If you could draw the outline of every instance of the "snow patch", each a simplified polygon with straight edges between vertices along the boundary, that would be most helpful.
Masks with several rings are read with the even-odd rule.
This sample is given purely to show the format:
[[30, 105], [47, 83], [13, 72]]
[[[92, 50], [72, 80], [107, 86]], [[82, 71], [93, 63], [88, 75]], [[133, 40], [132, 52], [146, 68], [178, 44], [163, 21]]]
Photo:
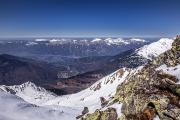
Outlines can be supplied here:
[[101, 109], [102, 111], [107, 110], [105, 109], [112, 107], [110, 108], [115, 108], [118, 115], [118, 117], [119, 119], [122, 115], [121, 109], [123, 104], [122, 103], [118, 104], [120, 103], [116, 103], [107, 107], [103, 107], [105, 108]]
[[141, 48], [137, 50], [137, 54], [143, 57], [151, 60], [155, 57], [156, 57], [162, 53], [170, 49], [171, 49], [173, 41], [172, 39], [166, 38], [161, 38], [159, 41], [152, 43], [148, 45], [146, 45]]
[[77, 109], [69, 108], [67, 107], [56, 106], [49, 107], [51, 106], [38, 106], [31, 104], [27, 103], [27, 102], [20, 98], [15, 95], [10, 94], [5, 92], [0, 92], [0, 120], [60, 120], [58, 119], [67, 120], [76, 120], [75, 116], [76, 117], [80, 111]]
[[159, 116], [157, 114], [155, 118], [152, 119], [155, 120], [160, 120]]

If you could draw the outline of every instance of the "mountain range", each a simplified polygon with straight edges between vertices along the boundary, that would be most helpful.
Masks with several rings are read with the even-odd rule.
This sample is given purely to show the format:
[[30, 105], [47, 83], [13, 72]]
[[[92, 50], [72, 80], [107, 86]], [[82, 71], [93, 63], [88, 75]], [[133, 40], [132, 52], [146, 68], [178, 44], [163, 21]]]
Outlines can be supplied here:
[[[110, 60], [110, 64], [115, 61], [126, 62], [126, 64], [122, 64], [121, 68], [120, 68], [89, 86], [86, 89], [74, 94], [58, 96], [53, 93], [48, 91], [41, 87], [37, 87], [34, 83], [28, 82], [21, 85], [15, 85], [11, 86], [3, 85], [0, 86], [0, 105], [2, 106], [0, 110], [0, 118], [4, 120], [27, 120], [31, 119], [38, 120], [58, 120], [56, 119], [71, 120], [79, 119], [84, 120], [166, 120], [176, 120], [180, 119], [180, 101], [180, 88], [179, 84], [180, 76], [180, 35], [175, 40], [167, 39], [163, 39], [135, 50], [126, 56], [122, 56], [117, 59]], [[123, 66], [128, 63], [131, 64], [126, 60], [130, 59], [134, 62], [132, 59], [137, 57], [136, 66], [130, 67]], [[6, 112], [11, 113], [11, 117]], [[139, 60], [141, 64], [137, 64]], [[142, 59], [143, 63], [141, 63]]]
[[[2, 65], [0, 68], [1, 70], [1, 84], [8, 85], [18, 85], [28, 81], [30, 81], [47, 89], [59, 95], [65, 94], [69, 94], [81, 91], [94, 83], [98, 80], [118, 69], [123, 67], [134, 68], [146, 63], [150, 59], [146, 58], [151, 54], [147, 52], [149, 49], [153, 49], [156, 51], [157, 48], [160, 47], [165, 50], [171, 47], [165, 44], [169, 44], [173, 41], [171, 39], [163, 38], [156, 42], [138, 49], [131, 49], [116, 55], [112, 56], [92, 56], [73, 59], [67, 61], [68, 67], [63, 63], [59, 64], [60, 63], [51, 63], [44, 61], [32, 59], [13, 56], [5, 54], [0, 55], [0, 58]], [[154, 53], [154, 55], [161, 53], [159, 52], [151, 53], [152, 58]], [[144, 53], [141, 52], [144, 51]]]

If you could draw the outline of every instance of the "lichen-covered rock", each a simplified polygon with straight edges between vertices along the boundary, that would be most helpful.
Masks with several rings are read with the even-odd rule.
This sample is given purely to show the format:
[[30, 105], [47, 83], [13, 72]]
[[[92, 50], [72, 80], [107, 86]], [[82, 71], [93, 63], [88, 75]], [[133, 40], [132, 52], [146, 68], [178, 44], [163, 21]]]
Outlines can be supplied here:
[[178, 36], [174, 41], [172, 45], [172, 49], [165, 52], [154, 59], [147, 64], [137, 73], [126, 78], [127, 80], [118, 86], [117, 89], [115, 96], [113, 98], [111, 105], [115, 103], [123, 103], [121, 110], [123, 114], [120, 118], [117, 118], [117, 114], [118, 114], [116, 110], [112, 108], [111, 109], [107, 107], [107, 109], [103, 111], [99, 110], [97, 110], [93, 114], [89, 114], [85, 116], [84, 116], [82, 120], [117, 120], [115, 119], [122, 120], [152, 120], [158, 115], [161, 120], [180, 120], [180, 84], [175, 83], [179, 81], [176, 77], [166, 73], [163, 73], [163, 71], [158, 71], [155, 69], [164, 64], [165, 64], [170, 67], [179, 65], [180, 63], [180, 37]]
[[87, 116], [86, 117], [81, 119], [82, 120], [117, 120], [117, 116], [116, 109], [112, 108], [109, 108], [104, 111], [101, 111], [97, 110], [92, 114], [87, 114]]

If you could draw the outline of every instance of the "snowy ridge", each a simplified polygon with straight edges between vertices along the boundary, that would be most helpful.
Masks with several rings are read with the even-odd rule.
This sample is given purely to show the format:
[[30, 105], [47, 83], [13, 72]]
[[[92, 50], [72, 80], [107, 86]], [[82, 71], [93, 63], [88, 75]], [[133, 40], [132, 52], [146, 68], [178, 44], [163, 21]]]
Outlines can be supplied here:
[[1, 91], [4, 91], [9, 93], [14, 94], [22, 98], [26, 101], [33, 104], [39, 105], [43, 105], [43, 103], [47, 101], [55, 98], [56, 96], [56, 95], [52, 93], [45, 90], [44, 88], [38, 87], [33, 83], [29, 82], [27, 82], [21, 85], [8, 86], [2, 85], [0, 87]]
[[57, 105], [76, 108], [83, 110], [84, 107], [88, 107], [90, 113], [94, 112], [95, 110], [99, 108], [100, 110], [101, 106], [100, 97], [104, 97], [106, 100], [110, 100], [115, 93], [116, 91], [117, 86], [127, 79], [125, 78], [131, 74], [135, 74], [136, 71], [142, 68], [141, 66], [140, 68], [133, 70], [125, 68], [120, 69], [109, 75], [105, 77], [98, 81], [94, 84], [88, 88], [78, 93], [74, 94], [57, 97], [56, 99], [48, 101], [46, 104], [47, 105]]
[[[0, 86], [0, 94], [6, 92], [5, 94], [11, 95], [7, 93], [9, 93], [14, 94], [12, 98], [12, 99], [17, 98], [16, 97], [21, 100], [14, 103], [13, 100], [9, 102], [13, 102], [9, 104], [18, 104], [18, 107], [17, 105], [12, 109], [14, 114], [23, 114], [23, 116], [27, 116], [31, 119], [31, 115], [36, 115], [34, 111], [41, 113], [42, 111], [43, 118], [47, 116], [47, 120], [51, 120], [48, 115], [51, 115], [53, 120], [56, 120], [57, 118], [62, 118], [65, 120], [75, 120], [76, 116], [80, 115], [84, 107], [88, 107], [90, 113], [94, 112], [97, 109], [101, 109], [101, 106], [100, 97], [104, 97], [107, 100], [111, 100], [111, 97], [115, 94], [117, 86], [126, 80], [126, 78], [130, 75], [132, 75], [139, 71], [142, 67], [142, 66], [134, 70], [125, 68], [120, 69], [98, 81], [88, 88], [78, 93], [69, 95], [60, 96], [56, 96], [42, 88], [38, 87], [34, 84], [30, 82], [25, 83], [25, 84], [13, 86], [3, 86], [5, 85]], [[108, 107], [112, 107], [114, 108], [119, 112], [118, 115], [119, 117], [121, 114], [121, 108], [122, 106], [118, 104], [116, 106], [116, 104]], [[42, 120], [41, 116], [38, 115], [37, 117], [32, 117], [36, 120]], [[31, 104], [35, 104], [42, 107], [35, 107]], [[28, 107], [23, 108], [19, 108], [19, 106], [24, 106], [24, 105]], [[4, 111], [0, 111], [0, 114], [6, 115], [8, 115], [2, 112]], [[28, 111], [33, 113], [30, 115], [27, 115]], [[17, 111], [13, 109], [20, 109], [21, 111]], [[18, 120], [21, 120], [23, 119], [20, 119], [17, 116]], [[10, 118], [6, 119], [4, 120], [10, 120], [8, 119]], [[10, 105], [5, 105], [5, 106], [9, 106]], [[47, 113], [48, 114], [43, 114], [43, 113]], [[20, 98], [17, 97], [18, 95]], [[102, 110], [105, 109], [104, 107]], [[17, 119], [12, 119], [15, 120]]]
[[[105, 99], [109, 99], [114, 95], [116, 91], [116, 87], [125, 80], [125, 79], [129, 74], [131, 70], [130, 69], [122, 68], [107, 76], [98, 81], [89, 88], [86, 89], [78, 93], [69, 95], [61, 96], [55, 96], [51, 94], [53, 93], [48, 92], [44, 89], [36, 86], [35, 84], [28, 82], [24, 84], [20, 85], [12, 86], [3, 86], [5, 85], [0, 86], [0, 105], [4, 103], [6, 99], [9, 103], [8, 104], [4, 104], [5, 110], [12, 109], [8, 112], [12, 112], [15, 119], [10, 117], [6, 114], [4, 110], [0, 109], [0, 118], [1, 120], [1, 115], [3, 115], [4, 120], [28, 120], [33, 118], [35, 120], [41, 120], [45, 118], [45, 120], [55, 120], [60, 118], [66, 120], [75, 120], [76, 116], [80, 115], [84, 107], [88, 107], [90, 113], [101, 107], [100, 97], [104, 97]], [[115, 108], [119, 111], [121, 106], [118, 105], [113, 107]], [[21, 113], [22, 114], [20, 119], [19, 117]], [[39, 106], [36, 106], [31, 104], [35, 104]], [[20, 111], [15, 111], [18, 109]], [[41, 113], [39, 114], [37, 116], [37, 113]], [[23, 117], [28, 117], [26, 118]]]
[[56, 106], [37, 106], [29, 103], [20, 98], [15, 95], [10, 94], [5, 92], [0, 91], [0, 106], [4, 109], [0, 109], [0, 120], [61, 120], [75, 120], [75, 118], [73, 117], [77, 115], [79, 111], [76, 109], [66, 107]]
[[[144, 39], [136, 38], [125, 39], [121, 38], [92, 38], [94, 39], [89, 40], [91, 39], [88, 40], [84, 39], [79, 40], [73, 39], [36, 39], [35, 38], [34, 43], [38, 44], [40, 42], [49, 42], [46, 44], [50, 45], [61, 44], [72, 43], [87, 44], [99, 44], [104, 43], [108, 45], [120, 45], [125, 44], [125, 45], [129, 44], [133, 42], [147, 42]], [[36, 44], [31, 44], [34, 45]], [[29, 45], [28, 43], [27, 45]]]
[[102, 39], [98, 38], [93, 39], [91, 42], [97, 42], [102, 41]]
[[130, 44], [132, 42], [147, 42], [143, 39], [135, 38], [128, 39], [118, 38], [107, 38], [103, 39], [97, 38], [96, 39], [92, 39], [94, 40], [90, 41], [95, 43], [96, 41], [96, 43], [100, 42], [104, 42], [109, 45], [117, 45], [126, 44]]
[[143, 47], [137, 50], [137, 54], [143, 57], [151, 60], [152, 59], [155, 57], [156, 57], [162, 53], [170, 49], [171, 49], [172, 45], [173, 39], [165, 38], [161, 38], [159, 41], [151, 43], [151, 44], [143, 46]]
[[[88, 107], [90, 112], [94, 112], [96, 109], [101, 107], [100, 98], [101, 97], [105, 97], [103, 98], [108, 99], [115, 94], [116, 89], [117, 85], [124, 81], [126, 76], [127, 76], [129, 72], [128, 71], [124, 71], [124, 74], [119, 79], [117, 72], [117, 71], [110, 75], [100, 80], [93, 85], [89, 88], [78, 93], [70, 95], [59, 97], [56, 98], [56, 99], [48, 101], [46, 104], [49, 105], [57, 105], [71, 107], [75, 108], [79, 108], [83, 109], [84, 106]], [[97, 86], [102, 86], [99, 88], [99, 90]], [[112, 83], [111, 80], [114, 80]]]
[[46, 41], [48, 40], [46, 39], [35, 39], [35, 41], [39, 42]]
[[[44, 88], [38, 87], [34, 84], [30, 82], [25, 83], [21, 85], [10, 86], [0, 85], [0, 106], [4, 109], [0, 109], [0, 120], [32, 120], [30, 119], [37, 120], [60, 120], [58, 119], [67, 120], [75, 120], [76, 116], [80, 115], [84, 107], [88, 107], [90, 113], [94, 112], [97, 109], [104, 110], [108, 108], [106, 107], [102, 108], [100, 100], [100, 97], [104, 97], [107, 100], [111, 100], [112, 96], [115, 94], [117, 86], [123, 82], [127, 82], [128, 78], [132, 75], [134, 75], [144, 67], [140, 66], [139, 68], [133, 69], [122, 68], [103, 78], [98, 81], [88, 88], [78, 93], [74, 94], [61, 96], [57, 96], [52, 93], [45, 90]], [[164, 52], [171, 48], [171, 45], [173, 41], [172, 39], [163, 38], [158, 41], [149, 45], [147, 45], [137, 50], [138, 54], [148, 59], [151, 59]], [[162, 65], [155, 70], [162, 70], [166, 73], [176, 76], [180, 81], [180, 76], [179, 72], [180, 70], [180, 66], [178, 65], [174, 67], [167, 67], [166, 65]], [[112, 107], [116, 109], [118, 113], [118, 117], [122, 116], [121, 112], [122, 104], [118, 104], [114, 104], [109, 106], [108, 107]], [[154, 119], [159, 120], [158, 116]], [[117, 41], [123, 41], [121, 38]], [[108, 41], [112, 41], [109, 38]]]
[[108, 38], [104, 40], [108, 45], [115, 44], [115, 45], [126, 44], [130, 44], [128, 41], [121, 38], [111, 39], [113, 38]]
[[134, 38], [129, 39], [132, 41], [145, 42], [146, 42], [144, 39]]

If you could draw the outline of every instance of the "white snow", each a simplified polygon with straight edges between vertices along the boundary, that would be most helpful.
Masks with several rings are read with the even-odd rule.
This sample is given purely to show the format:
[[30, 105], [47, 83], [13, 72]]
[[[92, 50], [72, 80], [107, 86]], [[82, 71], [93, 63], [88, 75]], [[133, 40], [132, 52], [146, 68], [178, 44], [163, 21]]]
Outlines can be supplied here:
[[[9, 96], [13, 96], [13, 99], [8, 101], [9, 105], [5, 104], [4, 104], [3, 108], [5, 107], [7, 112], [11, 105], [12, 107], [12, 108], [10, 112], [14, 113], [11, 115], [15, 117], [10, 117], [9, 119], [8, 114], [4, 113], [2, 109], [1, 109], [0, 113], [0, 117], [3, 117], [3, 119], [11, 120], [17, 120], [15, 118], [17, 117], [17, 119], [18, 120], [27, 120], [31, 119], [40, 120], [45, 117], [48, 120], [54, 120], [59, 119], [68, 120], [75, 119], [76, 116], [80, 115], [84, 107], [88, 107], [89, 109], [89, 113], [93, 113], [96, 109], [100, 109], [101, 107], [100, 97], [104, 97], [106, 100], [111, 99], [111, 97], [115, 94], [117, 86], [122, 83], [130, 72], [132, 70], [124, 68], [120, 70], [118, 70], [111, 74], [103, 78], [88, 88], [78, 93], [69, 95], [60, 96], [56, 96], [42, 88], [38, 87], [37, 88], [34, 84], [29, 82], [18, 86], [3, 86], [5, 85], [0, 86], [0, 91], [4, 91], [0, 93], [0, 94], [5, 92]], [[112, 107], [116, 108], [118, 112], [118, 114], [121, 114], [120, 110], [121, 106], [122, 105], [114, 105], [110, 107]], [[16, 106], [17, 102], [23, 105], [27, 106], [29, 107], [22, 107]], [[40, 107], [32, 107], [30, 103], [38, 105]], [[21, 102], [14, 100], [13, 101], [14, 97], [20, 99]], [[95, 90], [99, 85], [101, 86], [99, 89]], [[19, 117], [21, 113], [22, 119], [19, 118]], [[10, 93], [14, 93], [14, 95], [9, 95]], [[22, 117], [28, 117], [29, 119], [25, 118]], [[53, 116], [50, 119], [49, 116]], [[22, 98], [20, 98], [16, 97], [18, 96]], [[21, 111], [19, 111], [15, 110], [17, 109]], [[6, 97], [5, 99], [3, 99], [5, 102]], [[3, 97], [0, 98], [1, 100]], [[14, 103], [15, 105], [13, 108]], [[122, 75], [120, 74], [123, 73]], [[2, 101], [0, 104], [1, 105]], [[61, 112], [64, 111], [63, 113]]]
[[97, 38], [94, 39], [90, 42], [98, 42], [102, 40], [103, 39]]
[[75, 120], [75, 116], [77, 116], [80, 111], [78, 109], [68, 108], [70, 107], [55, 106], [49, 107], [51, 106], [44, 106], [42, 107], [31, 104], [26, 102], [22, 99], [14, 95], [4, 92], [0, 91], [0, 120]]
[[[83, 109], [83, 107], [88, 107], [90, 112], [90, 113], [95, 111], [97, 109], [101, 107], [100, 98], [100, 97], [104, 97], [106, 100], [111, 98], [115, 93], [116, 91], [116, 87], [125, 80], [126, 76], [128, 75], [129, 71], [128, 69], [123, 68], [124, 73], [123, 74], [121, 78], [120, 75], [117, 70], [113, 73], [105, 77], [98, 81], [94, 84], [88, 88], [78, 93], [64, 96], [57, 97], [56, 99], [48, 101], [46, 104], [47, 105], [57, 105], [71, 107], [75, 108], [79, 108]], [[99, 84], [102, 87], [98, 90], [95, 90], [95, 89]]]
[[[74, 94], [61, 96], [57, 96], [52, 93], [47, 91], [41, 87], [37, 87], [35, 84], [28, 82], [21, 85], [10, 86], [0, 85], [0, 120], [59, 120], [75, 120], [76, 116], [80, 115], [84, 107], [88, 107], [90, 113], [94, 112], [97, 109], [105, 110], [109, 107], [112, 107], [116, 109], [119, 117], [123, 114], [121, 112], [122, 104], [116, 103], [107, 107], [101, 108], [100, 97], [104, 97], [107, 100], [111, 100], [111, 97], [115, 94], [117, 86], [126, 80], [127, 76], [133, 75], [143, 68], [143, 65], [133, 70], [125, 68], [120, 69], [105, 77], [101, 79], [88, 88], [80, 92]], [[171, 48], [172, 40], [173, 39], [163, 38], [158, 41], [149, 45], [143, 47], [138, 50], [138, 54], [146, 58], [151, 59]], [[180, 65], [173, 67], [168, 67], [165, 65], [163, 65], [155, 70], [162, 70], [167, 73], [176, 76], [180, 81]], [[111, 39], [113, 38], [108, 38], [103, 41], [109, 44], [130, 44], [126, 41], [121, 38]], [[49, 42], [56, 43], [60, 43], [65, 40], [53, 39]], [[142, 40], [133, 38], [132, 40], [137, 41], [144, 41]], [[97, 38], [94, 42], [102, 40]], [[159, 120], [158, 116], [153, 120]]]
[[121, 117], [122, 114], [121, 109], [123, 104], [122, 103], [118, 104], [120, 103], [116, 103], [114, 104], [113, 104], [107, 107], [103, 107], [105, 108], [101, 109], [102, 111], [107, 110], [105, 109], [112, 107], [110, 108], [115, 108], [118, 115], [118, 118]]
[[108, 45], [112, 45], [113, 44], [117, 45], [124, 44], [129, 44], [129, 42], [126, 42], [128, 41], [121, 38], [114, 38], [116, 39], [110, 38], [108, 38], [104, 40]]
[[137, 54], [143, 57], [151, 60], [152, 58], [156, 57], [162, 53], [170, 49], [171, 49], [173, 40], [168, 38], [161, 38], [159, 41], [151, 43], [151, 44], [143, 46], [143, 47], [137, 50]]
[[132, 38], [129, 40], [134, 41], [143, 42], [147, 42], [143, 39], [137, 38]]
[[[121, 38], [105, 38], [103, 39], [97, 38], [94, 39], [90, 42], [95, 43], [103, 42], [106, 43], [108, 45], [119, 45], [126, 44], [130, 44], [130, 41], [129, 40], [125, 40]], [[135, 41], [138, 42], [140, 41]]]
[[163, 64], [165, 65], [162, 65], [155, 70], [161, 70], [166, 73], [172, 75], [176, 77], [179, 81], [177, 84], [180, 84], [180, 64], [176, 65], [178, 66], [172, 67], [167, 67], [167, 65]]
[[49, 100], [53, 99], [57, 96], [52, 93], [45, 90], [44, 88], [38, 87], [33, 83], [29, 82], [27, 82], [21, 85], [8, 86], [2, 85], [1, 84], [0, 89], [6, 92], [15, 94], [16, 95], [22, 98], [26, 101], [33, 104], [39, 105], [43, 105], [43, 103], [48, 101]]
[[29, 42], [25, 44], [28, 46], [33, 45], [37, 45], [39, 43], [33, 42]]
[[47, 39], [38, 38], [40, 39], [36, 39], [34, 40], [38, 42], [47, 41]]
[[160, 120], [159, 116], [157, 114], [155, 118], [152, 119], [155, 120]]

